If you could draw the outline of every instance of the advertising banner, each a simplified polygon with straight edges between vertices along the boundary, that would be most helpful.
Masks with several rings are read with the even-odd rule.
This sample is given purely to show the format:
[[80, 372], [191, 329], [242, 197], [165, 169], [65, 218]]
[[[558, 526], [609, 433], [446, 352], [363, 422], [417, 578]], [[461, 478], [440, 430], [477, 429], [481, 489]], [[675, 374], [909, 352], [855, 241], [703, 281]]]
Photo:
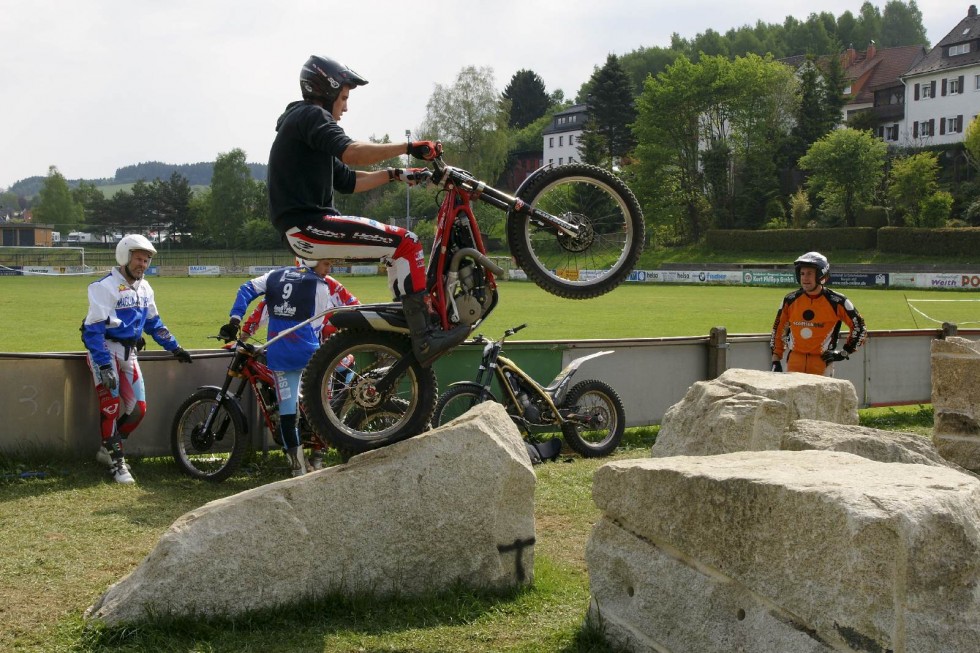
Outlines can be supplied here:
[[219, 266], [194, 265], [192, 266], [188, 266], [188, 276], [220, 276], [221, 271]]
[[283, 266], [248, 266], [248, 273], [253, 276], [259, 276]]
[[771, 271], [746, 271], [742, 273], [742, 283], [749, 285], [796, 285], [795, 272]]
[[882, 287], [888, 285], [888, 276], [883, 273], [837, 273], [831, 272], [828, 285], [833, 286], [872, 287]]
[[351, 265], [351, 274], [364, 276], [377, 275], [379, 272], [379, 265]]

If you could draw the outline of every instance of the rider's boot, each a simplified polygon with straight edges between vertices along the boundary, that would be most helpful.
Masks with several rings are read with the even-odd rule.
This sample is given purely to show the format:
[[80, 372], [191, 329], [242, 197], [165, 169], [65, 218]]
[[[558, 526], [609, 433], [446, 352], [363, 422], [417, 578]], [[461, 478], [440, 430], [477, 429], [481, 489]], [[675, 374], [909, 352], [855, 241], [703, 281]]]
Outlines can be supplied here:
[[292, 476], [300, 476], [306, 474], [308, 470], [304, 452], [302, 446], [288, 448], [286, 452], [288, 460], [290, 461]]
[[426, 300], [428, 292], [420, 291], [402, 297], [402, 304], [407, 324], [409, 328], [413, 350], [416, 358], [423, 367], [427, 367], [442, 354], [456, 346], [465, 340], [470, 330], [467, 325], [458, 325], [449, 331], [445, 331], [432, 323]]

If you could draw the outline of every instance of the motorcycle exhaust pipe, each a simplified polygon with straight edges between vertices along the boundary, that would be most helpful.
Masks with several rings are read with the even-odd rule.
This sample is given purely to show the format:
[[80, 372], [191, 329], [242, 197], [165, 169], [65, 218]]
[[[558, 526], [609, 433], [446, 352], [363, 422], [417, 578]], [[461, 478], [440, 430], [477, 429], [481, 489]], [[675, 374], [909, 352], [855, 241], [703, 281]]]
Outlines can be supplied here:
[[450, 263], [450, 274], [454, 277], [457, 275], [459, 266], [463, 258], [468, 257], [472, 258], [492, 272], [495, 276], [503, 276], [505, 271], [482, 253], [474, 248], [462, 248], [455, 253]]

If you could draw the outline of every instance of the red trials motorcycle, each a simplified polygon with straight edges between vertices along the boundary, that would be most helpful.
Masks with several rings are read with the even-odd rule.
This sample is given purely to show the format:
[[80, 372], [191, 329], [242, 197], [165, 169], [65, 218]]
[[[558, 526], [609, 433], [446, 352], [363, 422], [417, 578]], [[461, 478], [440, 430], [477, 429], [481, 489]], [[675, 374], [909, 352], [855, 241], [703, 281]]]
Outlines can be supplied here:
[[[615, 288], [630, 275], [644, 246], [644, 220], [637, 200], [623, 181], [607, 170], [580, 163], [543, 167], [531, 175], [512, 196], [491, 187], [464, 170], [446, 165], [440, 155], [418, 176], [439, 186], [442, 194], [434, 241], [427, 268], [427, 286], [436, 320], [447, 330], [463, 323], [473, 330], [494, 308], [498, 299], [496, 278], [505, 272], [489, 258], [471, 206], [478, 199], [508, 213], [506, 229], [511, 254], [528, 278], [553, 295], [573, 299], [594, 298]], [[432, 368], [422, 366], [414, 356], [401, 303], [366, 304], [334, 309], [329, 321], [340, 329], [312, 357], [303, 375], [303, 394], [308, 417], [316, 431], [339, 450], [356, 453], [388, 445], [426, 430], [437, 400], [437, 382]], [[354, 356], [356, 370], [343, 394], [345, 402], [330, 401], [337, 391], [332, 383], [333, 370], [348, 356]], [[364, 419], [376, 411], [386, 414], [383, 420]], [[400, 416], [390, 414], [392, 404], [404, 408]]]

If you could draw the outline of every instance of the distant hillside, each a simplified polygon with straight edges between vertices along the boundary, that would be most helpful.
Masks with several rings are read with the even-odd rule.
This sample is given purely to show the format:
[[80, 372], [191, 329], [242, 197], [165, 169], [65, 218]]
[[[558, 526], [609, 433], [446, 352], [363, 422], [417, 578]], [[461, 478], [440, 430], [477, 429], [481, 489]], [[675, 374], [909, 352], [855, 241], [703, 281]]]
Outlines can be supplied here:
[[[159, 162], [146, 162], [118, 168], [113, 178], [92, 179], [88, 180], [79, 179], [67, 180], [69, 187], [76, 188], [82, 180], [100, 187], [125, 184], [130, 185], [140, 180], [151, 182], [156, 179], [167, 181], [174, 171], [187, 178], [191, 186], [209, 186], [213, 172], [213, 162], [207, 162], [188, 164], [170, 164]], [[38, 194], [46, 178], [42, 176], [33, 176], [16, 182], [8, 190], [21, 196], [30, 197]], [[267, 177], [266, 164], [247, 163], [253, 180], [265, 181]]]

